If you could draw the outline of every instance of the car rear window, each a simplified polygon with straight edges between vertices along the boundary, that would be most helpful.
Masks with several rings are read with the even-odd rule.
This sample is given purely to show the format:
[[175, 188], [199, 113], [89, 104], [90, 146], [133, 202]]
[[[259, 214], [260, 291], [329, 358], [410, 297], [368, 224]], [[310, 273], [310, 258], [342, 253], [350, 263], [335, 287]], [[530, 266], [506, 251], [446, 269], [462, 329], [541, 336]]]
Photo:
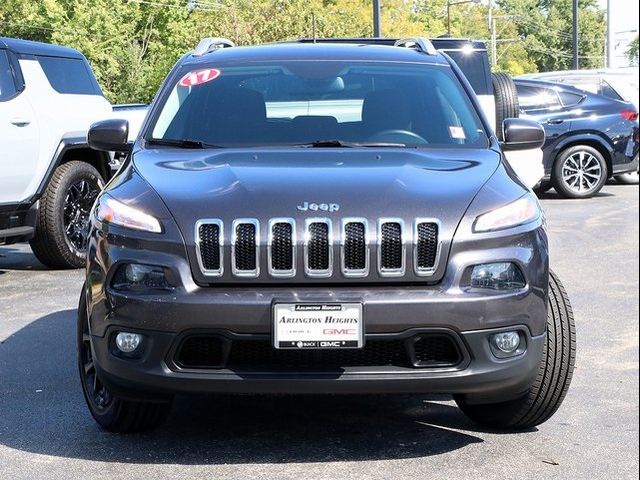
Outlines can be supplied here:
[[102, 95], [101, 94], [93, 77], [84, 61], [80, 59], [42, 56], [38, 56], [37, 58], [52, 88], [58, 92], [64, 94]]
[[182, 71], [176, 84], [161, 102], [162, 106], [151, 130], [151, 137], [157, 139], [194, 140], [219, 146], [238, 147], [296, 145], [328, 140], [364, 144], [376, 143], [397, 146], [487, 146], [488, 138], [468, 97], [449, 67], [416, 64], [292, 61], [281, 64], [255, 63], [243, 66], [193, 67]]

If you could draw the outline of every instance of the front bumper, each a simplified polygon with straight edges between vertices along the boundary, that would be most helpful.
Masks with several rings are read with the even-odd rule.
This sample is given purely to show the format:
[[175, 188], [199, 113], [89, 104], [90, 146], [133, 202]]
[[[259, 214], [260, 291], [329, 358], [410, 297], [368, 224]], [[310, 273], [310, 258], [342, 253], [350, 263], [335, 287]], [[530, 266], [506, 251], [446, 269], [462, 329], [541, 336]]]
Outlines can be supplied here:
[[[537, 374], [546, 335], [533, 337], [525, 326], [510, 327], [523, 332], [527, 348], [521, 355], [508, 359], [498, 359], [492, 354], [488, 340], [489, 335], [506, 329], [477, 330], [458, 334], [451, 332], [463, 347], [463, 359], [460, 364], [448, 368], [349, 367], [319, 371], [266, 371], [260, 368], [253, 370], [210, 369], [200, 370], [177, 368], [170, 355], [175, 349], [177, 335], [165, 332], [137, 331], [144, 334], [147, 348], [142, 358], [137, 360], [120, 358], [114, 355], [108, 338], [93, 337], [92, 342], [96, 363], [101, 380], [114, 392], [122, 398], [156, 400], [178, 393], [343, 394], [409, 393], [463, 394], [472, 403], [505, 401], [519, 396], [529, 388]], [[366, 342], [375, 340], [376, 335], [367, 335]]]
[[[153, 399], [181, 392], [274, 393], [433, 393], [465, 395], [469, 402], [496, 402], [513, 398], [525, 392], [535, 379], [545, 343], [548, 273], [546, 235], [542, 226], [521, 229], [509, 237], [497, 234], [492, 238], [453, 247], [448, 259], [446, 276], [437, 284], [395, 284], [384, 286], [349, 282], [333, 285], [250, 285], [205, 287], [195, 284], [182, 244], [177, 243], [158, 245], [141, 238], [93, 231], [90, 244], [87, 283], [87, 310], [96, 365], [102, 381], [121, 397]], [[184, 337], [193, 332], [269, 341], [272, 329], [272, 305], [276, 302], [327, 302], [362, 303], [366, 344], [382, 340], [401, 341], [416, 334], [443, 333], [454, 341], [460, 352], [460, 361], [446, 366], [423, 367], [401, 364], [362, 365], [313, 369], [273, 368], [257, 363], [250, 367], [180, 368], [175, 358], [176, 349]], [[527, 280], [527, 288], [507, 293], [464, 289], [460, 287], [462, 277], [470, 266], [488, 261], [511, 261], [519, 265]], [[170, 292], [127, 293], [109, 287], [114, 271], [122, 264], [131, 261], [164, 266], [171, 272], [179, 286]], [[500, 360], [492, 353], [488, 339], [492, 333], [515, 329], [521, 332], [527, 348], [520, 356]], [[119, 330], [140, 333], [145, 337], [144, 355], [137, 359], [120, 358], [113, 351], [113, 335]]]

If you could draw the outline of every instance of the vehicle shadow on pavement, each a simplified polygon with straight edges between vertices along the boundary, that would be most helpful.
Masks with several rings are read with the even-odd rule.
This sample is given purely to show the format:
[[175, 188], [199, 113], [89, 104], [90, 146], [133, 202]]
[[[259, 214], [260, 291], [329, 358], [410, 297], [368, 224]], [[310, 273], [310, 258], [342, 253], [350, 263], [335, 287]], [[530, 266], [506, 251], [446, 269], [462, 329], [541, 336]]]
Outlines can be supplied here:
[[84, 404], [75, 366], [75, 310], [64, 310], [42, 317], [0, 343], [0, 443], [14, 449], [46, 455], [102, 461], [132, 463], [219, 464], [348, 461], [413, 458], [441, 454], [484, 441], [472, 433], [477, 429], [452, 404], [416, 396], [246, 396], [178, 397], [166, 424], [155, 431], [132, 435], [120, 435], [104, 432], [95, 424]]
[[0, 246], [0, 273], [11, 270], [29, 270], [33, 271], [48, 270], [48, 268], [39, 262], [28, 246], [15, 246]]

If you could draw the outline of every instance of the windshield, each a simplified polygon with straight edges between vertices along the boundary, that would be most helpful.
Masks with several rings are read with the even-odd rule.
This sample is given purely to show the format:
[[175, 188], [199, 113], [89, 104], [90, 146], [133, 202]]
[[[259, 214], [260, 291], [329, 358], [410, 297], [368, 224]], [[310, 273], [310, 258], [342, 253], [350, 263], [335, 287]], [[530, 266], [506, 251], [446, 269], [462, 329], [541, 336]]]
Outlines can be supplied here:
[[309, 146], [335, 147], [346, 146], [447, 147], [486, 147], [489, 140], [468, 97], [449, 67], [419, 64], [294, 61], [279, 64], [255, 63], [239, 66], [213, 66], [187, 69], [180, 73], [176, 86], [161, 100], [162, 106], [153, 123], [147, 140], [174, 145], [208, 147]]

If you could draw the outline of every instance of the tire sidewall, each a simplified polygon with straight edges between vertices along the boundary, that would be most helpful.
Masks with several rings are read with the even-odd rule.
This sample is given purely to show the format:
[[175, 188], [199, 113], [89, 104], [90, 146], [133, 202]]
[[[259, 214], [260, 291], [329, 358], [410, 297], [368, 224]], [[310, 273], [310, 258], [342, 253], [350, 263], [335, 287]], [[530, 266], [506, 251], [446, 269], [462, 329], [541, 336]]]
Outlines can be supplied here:
[[88, 408], [92, 416], [98, 424], [104, 427], [108, 427], [109, 425], [113, 424], [117, 417], [121, 401], [114, 396], [111, 403], [106, 409], [100, 410], [97, 409], [91, 396], [87, 389], [84, 377], [84, 369], [82, 353], [83, 347], [83, 334], [89, 331], [86, 300], [86, 284], [82, 287], [77, 316], [77, 329], [76, 333], [77, 345], [77, 362], [79, 377], [83, 394]]
[[81, 251], [75, 248], [70, 241], [65, 231], [64, 222], [64, 211], [66, 195], [70, 187], [76, 182], [83, 179], [97, 185], [101, 191], [104, 187], [104, 181], [101, 176], [94, 167], [84, 162], [75, 161], [70, 163], [69, 168], [69, 172], [64, 176], [57, 189], [52, 192], [52, 199], [56, 214], [54, 226], [56, 235], [63, 238], [66, 246], [66, 251], [61, 253], [68, 258], [69, 264], [78, 267], [83, 266], [86, 260], [86, 251]]

